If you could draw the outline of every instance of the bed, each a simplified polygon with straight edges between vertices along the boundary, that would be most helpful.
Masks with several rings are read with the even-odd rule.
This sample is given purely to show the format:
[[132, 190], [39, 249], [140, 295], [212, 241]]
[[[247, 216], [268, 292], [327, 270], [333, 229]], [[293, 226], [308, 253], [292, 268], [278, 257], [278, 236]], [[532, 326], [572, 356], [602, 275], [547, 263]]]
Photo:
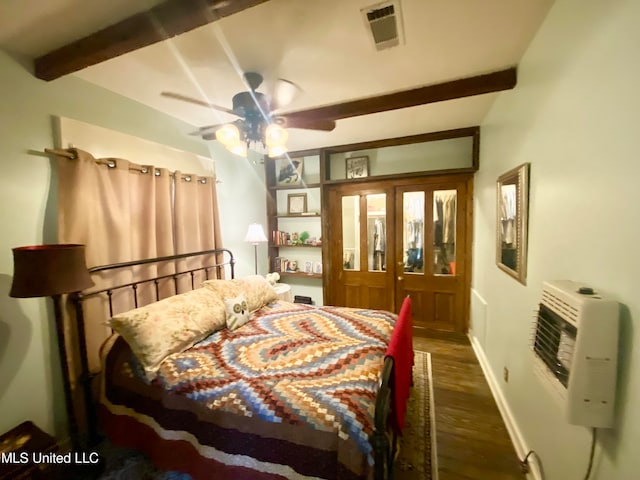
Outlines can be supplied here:
[[[252, 276], [234, 280], [233, 255], [228, 250], [198, 252], [188, 257], [214, 259], [212, 263], [177, 269], [171, 274], [122, 283], [78, 296], [80, 316], [83, 301], [102, 295], [109, 301], [109, 323], [115, 332], [101, 348], [102, 364], [98, 410], [101, 430], [115, 444], [145, 452], [159, 468], [189, 473], [195, 479], [390, 479], [397, 437], [401, 432], [412, 362], [410, 303], [407, 299], [399, 315], [386, 311], [327, 306], [321, 307], [281, 301], [264, 277]], [[114, 311], [109, 299], [119, 289], [138, 289], [149, 282], [155, 284], [155, 301], [124, 312]], [[162, 299], [157, 286], [159, 278], [187, 285], [187, 291]], [[140, 262], [129, 262], [91, 270], [131, 269]], [[172, 256], [143, 262], [174, 261]], [[178, 280], [186, 275], [190, 282]]]

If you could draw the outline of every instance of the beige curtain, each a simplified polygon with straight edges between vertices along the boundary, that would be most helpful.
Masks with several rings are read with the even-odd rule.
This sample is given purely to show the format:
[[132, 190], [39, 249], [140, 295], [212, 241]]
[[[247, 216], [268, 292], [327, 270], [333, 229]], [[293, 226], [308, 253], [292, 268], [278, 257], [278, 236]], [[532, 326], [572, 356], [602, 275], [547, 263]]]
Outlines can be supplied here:
[[[215, 179], [171, 172], [117, 158], [96, 159], [90, 153], [77, 149], [70, 149], [76, 158], [57, 156], [58, 178], [58, 242], [63, 243], [78, 243], [86, 245], [86, 260], [89, 268], [114, 263], [202, 250], [221, 246], [215, 186]], [[110, 317], [106, 295], [84, 302], [85, 330], [90, 370], [99, 370], [99, 348], [110, 333], [104, 322]], [[139, 266], [137, 270], [93, 274], [96, 289], [131, 280], [172, 273], [176, 270], [173, 261], [162, 265]], [[76, 325], [69, 307], [64, 331], [69, 352], [75, 352], [69, 360], [72, 380], [77, 379], [80, 371]], [[114, 313], [134, 308], [134, 298], [131, 291], [113, 294]], [[138, 306], [156, 299], [155, 284], [151, 283], [137, 291]], [[174, 281], [169, 279], [159, 285], [161, 299], [176, 293]]]
[[[184, 253], [214, 249], [222, 246], [217, 201], [215, 179], [176, 172], [175, 177], [175, 200], [174, 204], [175, 236], [176, 253]], [[196, 268], [202, 263], [202, 259], [193, 258], [179, 261], [181, 270], [187, 267], [191, 269]], [[200, 272], [194, 276], [193, 281], [196, 286], [206, 279], [204, 273]], [[182, 277], [179, 282], [190, 283], [191, 279], [187, 277]], [[204, 258], [209, 263], [214, 263], [215, 259], [211, 258]], [[189, 285], [181, 285], [181, 291], [188, 289]]]

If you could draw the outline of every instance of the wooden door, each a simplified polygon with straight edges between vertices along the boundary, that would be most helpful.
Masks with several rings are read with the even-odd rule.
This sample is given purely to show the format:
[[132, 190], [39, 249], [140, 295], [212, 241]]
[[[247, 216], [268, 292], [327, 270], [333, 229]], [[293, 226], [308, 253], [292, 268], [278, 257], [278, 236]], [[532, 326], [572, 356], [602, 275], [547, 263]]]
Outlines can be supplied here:
[[395, 255], [398, 274], [395, 282], [396, 298], [400, 299], [411, 295], [414, 324], [416, 328], [429, 328], [449, 331], [466, 332], [469, 292], [470, 288], [467, 225], [470, 219], [467, 215], [467, 181], [429, 179], [428, 181], [400, 186], [395, 189], [396, 227]]
[[[330, 214], [326, 237], [330, 245], [329, 273], [325, 287], [329, 304], [398, 311], [405, 296], [411, 295], [414, 323], [417, 330], [426, 329], [467, 332], [470, 285], [470, 249], [472, 177], [468, 175], [435, 176], [331, 187], [328, 192]], [[376, 243], [375, 233], [386, 235], [384, 244]], [[383, 229], [371, 227], [381, 218]], [[381, 195], [384, 196], [384, 213], [379, 208]], [[379, 260], [381, 248], [384, 253], [383, 265]]]
[[388, 259], [388, 252], [395, 252], [395, 236], [386, 234], [394, 224], [394, 189], [379, 182], [367, 185], [346, 185], [339, 188], [332, 188], [328, 195], [329, 213], [328, 233], [331, 269], [327, 277], [329, 289], [325, 286], [328, 304], [362, 308], [381, 309], [395, 311], [394, 267], [393, 258]]

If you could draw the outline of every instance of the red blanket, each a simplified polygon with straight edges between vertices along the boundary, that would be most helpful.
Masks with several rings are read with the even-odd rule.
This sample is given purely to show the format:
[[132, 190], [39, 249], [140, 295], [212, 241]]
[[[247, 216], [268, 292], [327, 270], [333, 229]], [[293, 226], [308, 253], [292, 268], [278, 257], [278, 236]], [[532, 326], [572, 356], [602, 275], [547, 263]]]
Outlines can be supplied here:
[[395, 423], [396, 431], [401, 432], [404, 427], [405, 412], [408, 399], [410, 395], [410, 389], [412, 382], [412, 369], [414, 361], [414, 356], [412, 340], [412, 325], [411, 300], [408, 295], [403, 302], [401, 309], [396, 322], [396, 326], [393, 333], [386, 354], [394, 359], [394, 398], [392, 399], [393, 411], [393, 416]]

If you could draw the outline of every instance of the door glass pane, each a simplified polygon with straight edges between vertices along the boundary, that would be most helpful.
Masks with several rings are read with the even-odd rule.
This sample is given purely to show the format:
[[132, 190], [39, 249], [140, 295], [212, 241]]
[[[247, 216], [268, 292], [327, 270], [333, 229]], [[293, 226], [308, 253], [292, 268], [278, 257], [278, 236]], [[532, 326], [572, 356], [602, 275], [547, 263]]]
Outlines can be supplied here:
[[386, 233], [387, 229], [386, 220], [386, 194], [370, 194], [366, 196], [367, 214], [367, 229], [368, 245], [367, 249], [368, 267], [368, 271], [386, 271]]
[[342, 202], [343, 258], [343, 266], [344, 270], [360, 270], [360, 241], [359, 196], [343, 196]]
[[434, 228], [434, 274], [441, 275], [455, 275], [456, 271], [456, 226], [457, 194], [456, 190], [442, 190], [434, 192], [433, 216]]
[[423, 249], [424, 241], [424, 219], [425, 193], [422, 191], [404, 192], [403, 197], [403, 259], [405, 272], [424, 273], [424, 253]]

